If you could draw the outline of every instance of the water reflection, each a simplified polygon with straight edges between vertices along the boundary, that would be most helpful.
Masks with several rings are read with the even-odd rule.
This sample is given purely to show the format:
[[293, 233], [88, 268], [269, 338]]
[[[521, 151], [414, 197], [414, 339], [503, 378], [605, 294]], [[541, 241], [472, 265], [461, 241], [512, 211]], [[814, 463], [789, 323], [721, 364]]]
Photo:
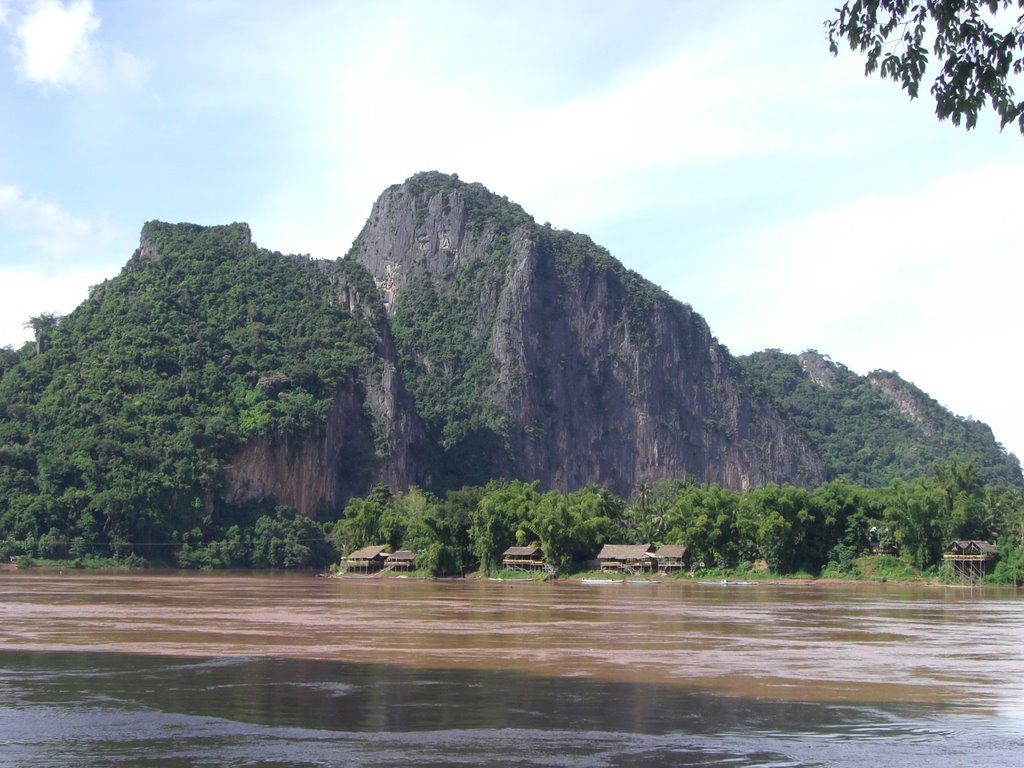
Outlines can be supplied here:
[[990, 720], [951, 718], [945, 708], [932, 705], [845, 706], [743, 699], [691, 692], [676, 686], [537, 677], [502, 671], [432, 670], [299, 659], [172, 659], [121, 654], [0, 652], [0, 760], [17, 765], [177, 765], [230, 764], [295, 765], [341, 764], [386, 765], [395, 760], [428, 764], [604, 766], [631, 765], [854, 765], [885, 753], [914, 756], [986, 741], [990, 766], [1022, 745], [997, 734]]
[[269, 576], [61, 576], [2, 574], [0, 586], [0, 765], [289, 765], [358, 764], [636, 766], [687, 765], [933, 765], [945, 755], [962, 754], [993, 767], [1016, 765], [1023, 744], [1024, 604], [1016, 594], [870, 586], [719, 588], [670, 583], [640, 588], [479, 582], [351, 581]]

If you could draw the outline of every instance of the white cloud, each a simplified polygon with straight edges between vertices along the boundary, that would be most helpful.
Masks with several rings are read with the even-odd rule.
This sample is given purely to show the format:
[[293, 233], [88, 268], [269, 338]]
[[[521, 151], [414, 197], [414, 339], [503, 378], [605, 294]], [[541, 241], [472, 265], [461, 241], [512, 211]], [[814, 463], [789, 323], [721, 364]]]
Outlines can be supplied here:
[[138, 87], [150, 65], [140, 58], [95, 39], [101, 24], [101, 18], [95, 13], [92, 0], [74, 0], [66, 5], [56, 0], [38, 0], [14, 19], [14, 47], [19, 75], [27, 81], [44, 86], [100, 88], [116, 85]]
[[500, 83], [490, 90], [480, 90], [479, 73], [423, 68], [416, 44], [403, 45], [400, 36], [360, 56], [360, 74], [339, 73], [323, 124], [320, 142], [343, 170], [335, 174], [346, 186], [337, 196], [352, 201], [358, 216], [365, 216], [371, 199], [385, 187], [421, 170], [457, 171], [463, 179], [478, 181], [524, 205], [531, 213], [560, 227], [582, 229], [607, 216], [647, 210], [666, 193], [648, 179], [725, 159], [779, 152], [787, 140], [759, 115], [739, 117], [733, 101], [746, 76], [725, 62], [724, 51], [681, 52], [643, 69], [630, 70], [582, 94], [554, 103], [508, 106]]
[[22, 55], [21, 63], [25, 77], [36, 82], [56, 84], [66, 84], [78, 77], [89, 50], [89, 37], [99, 29], [100, 21], [93, 13], [92, 3], [87, 0], [79, 0], [66, 7], [56, 2], [48, 2], [39, 4], [23, 18], [16, 33]]
[[[1018, 278], [1024, 278], [1024, 247], [1010, 228], [999, 223], [1015, 220], [1014, 183], [1024, 165], [1013, 168], [997, 166], [944, 177], [913, 192], [864, 198], [747, 232], [718, 246], [716, 265], [707, 274], [710, 282], [740, 268], [728, 281], [718, 283], [720, 299], [732, 294], [737, 311], [744, 306], [773, 306], [767, 327], [735, 329], [742, 338], [848, 334], [859, 336], [876, 325], [891, 328], [894, 313], [921, 318], [926, 326], [947, 321], [957, 308], [982, 312], [1007, 311], [1014, 301], [993, 307], [988, 300], [993, 293], [1009, 298]], [[962, 327], [973, 330], [978, 324], [973, 315]], [[988, 297], [978, 294], [989, 282]]]
[[131, 235], [104, 222], [93, 222], [71, 214], [55, 204], [24, 195], [17, 186], [0, 184], [0, 345], [20, 343], [30, 336], [23, 326], [28, 317], [50, 310], [65, 315], [86, 298], [88, 287], [114, 274], [130, 253]]
[[110, 269], [93, 266], [63, 270], [56, 274], [43, 274], [29, 269], [0, 267], [0, 282], [3, 286], [3, 302], [0, 308], [0, 346], [11, 345], [16, 348], [32, 338], [32, 332], [23, 326], [29, 318], [47, 312], [54, 312], [59, 315], [66, 315], [87, 298], [88, 288], [111, 276]]
[[68, 213], [56, 204], [25, 196], [17, 186], [0, 184], [0, 231], [8, 230], [7, 246], [0, 247], [0, 263], [16, 259], [24, 259], [24, 254], [5, 253], [14, 236], [31, 246], [31, 251], [43, 264], [55, 264], [66, 260], [78, 253], [91, 242], [106, 239], [107, 234], [91, 223]]
[[[998, 439], [1019, 455], [1024, 454], [1024, 421], [1014, 385], [1019, 366], [1012, 329], [1020, 326], [1016, 311], [1024, 278], [1024, 246], [1009, 222], [1017, 220], [1015, 181], [1024, 171], [1024, 163], [1011, 163], [945, 176], [912, 192], [866, 198], [750, 231], [717, 246], [700, 274], [700, 311], [705, 311], [715, 333], [738, 354], [775, 346], [794, 353], [813, 347], [861, 373], [878, 368], [895, 369], [959, 415], [972, 415], [992, 425]], [[685, 287], [693, 295], [693, 281]]]

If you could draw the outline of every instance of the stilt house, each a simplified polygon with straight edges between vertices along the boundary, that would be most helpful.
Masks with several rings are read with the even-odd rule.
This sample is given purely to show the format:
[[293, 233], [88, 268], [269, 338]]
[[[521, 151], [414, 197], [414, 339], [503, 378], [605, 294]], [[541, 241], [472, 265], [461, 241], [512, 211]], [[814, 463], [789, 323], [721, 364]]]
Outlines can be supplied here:
[[605, 544], [598, 556], [602, 571], [609, 572], [636, 573], [651, 573], [655, 567], [655, 556], [651, 545], [637, 545]]
[[349, 554], [341, 564], [347, 572], [355, 572], [370, 573], [382, 570], [389, 555], [386, 545], [370, 545], [357, 550]]
[[414, 570], [415, 566], [416, 552], [409, 550], [399, 550], [395, 552], [387, 555], [384, 566], [396, 572], [405, 572]]
[[949, 563], [953, 579], [962, 583], [971, 583], [982, 579], [987, 573], [989, 565], [996, 560], [998, 552], [995, 546], [989, 542], [977, 540], [955, 540], [948, 546], [943, 556], [945, 562]]
[[682, 570], [685, 566], [687, 558], [687, 546], [681, 545], [662, 545], [655, 554], [657, 562], [657, 567], [660, 573], [666, 574]]
[[514, 571], [531, 571], [542, 570], [546, 567], [541, 546], [511, 546], [503, 554], [502, 564], [504, 568]]

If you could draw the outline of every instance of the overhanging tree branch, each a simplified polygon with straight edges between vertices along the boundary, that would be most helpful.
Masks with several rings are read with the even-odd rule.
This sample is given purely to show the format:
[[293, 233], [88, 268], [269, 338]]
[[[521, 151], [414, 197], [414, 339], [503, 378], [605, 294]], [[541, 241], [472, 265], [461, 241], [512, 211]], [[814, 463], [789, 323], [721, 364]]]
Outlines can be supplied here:
[[[903, 0], [852, 0], [836, 10], [836, 17], [825, 22], [831, 54], [838, 55], [841, 40], [847, 42], [850, 49], [866, 55], [865, 74], [879, 73], [882, 77], [897, 81], [913, 100], [917, 95], [932, 53], [941, 64], [941, 69], [931, 88], [939, 120], [951, 119], [958, 126], [963, 122], [968, 131], [975, 127], [979, 113], [988, 102], [999, 118], [1001, 129], [1015, 121], [1024, 135], [1024, 101], [1017, 101], [1008, 79], [1024, 72], [1024, 12], [1010, 24], [1007, 13], [1013, 6], [1024, 11], [1024, 0], [928, 0], [922, 3]], [[935, 34], [930, 50], [925, 44], [929, 30]]]

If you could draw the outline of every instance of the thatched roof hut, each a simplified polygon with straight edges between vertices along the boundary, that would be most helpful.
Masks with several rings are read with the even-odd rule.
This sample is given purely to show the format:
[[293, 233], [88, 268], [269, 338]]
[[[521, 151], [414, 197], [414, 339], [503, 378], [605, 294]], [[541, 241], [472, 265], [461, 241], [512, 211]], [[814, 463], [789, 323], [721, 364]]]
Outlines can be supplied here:
[[655, 554], [659, 570], [664, 573], [674, 570], [678, 570], [683, 568], [687, 559], [687, 546], [680, 544], [662, 545]]
[[512, 546], [504, 551], [502, 563], [504, 568], [511, 570], [539, 570], [545, 567], [543, 552], [541, 546]]
[[603, 571], [621, 571], [625, 572], [648, 571], [653, 569], [655, 561], [655, 556], [650, 545], [605, 544], [597, 558]]
[[991, 543], [981, 540], [954, 540], [946, 549], [945, 554], [957, 556], [972, 556], [986, 558], [994, 558], [998, 552], [997, 548]]
[[955, 540], [947, 547], [943, 556], [945, 562], [949, 565], [951, 576], [957, 581], [969, 583], [982, 579], [986, 575], [989, 563], [995, 560], [998, 555], [998, 550], [993, 544], [980, 540]]
[[341, 563], [346, 570], [374, 571], [383, 568], [389, 554], [386, 545], [370, 545], [359, 549], [349, 554]]
[[396, 571], [408, 571], [413, 570], [415, 566], [416, 552], [409, 550], [399, 550], [386, 556], [384, 566]]

